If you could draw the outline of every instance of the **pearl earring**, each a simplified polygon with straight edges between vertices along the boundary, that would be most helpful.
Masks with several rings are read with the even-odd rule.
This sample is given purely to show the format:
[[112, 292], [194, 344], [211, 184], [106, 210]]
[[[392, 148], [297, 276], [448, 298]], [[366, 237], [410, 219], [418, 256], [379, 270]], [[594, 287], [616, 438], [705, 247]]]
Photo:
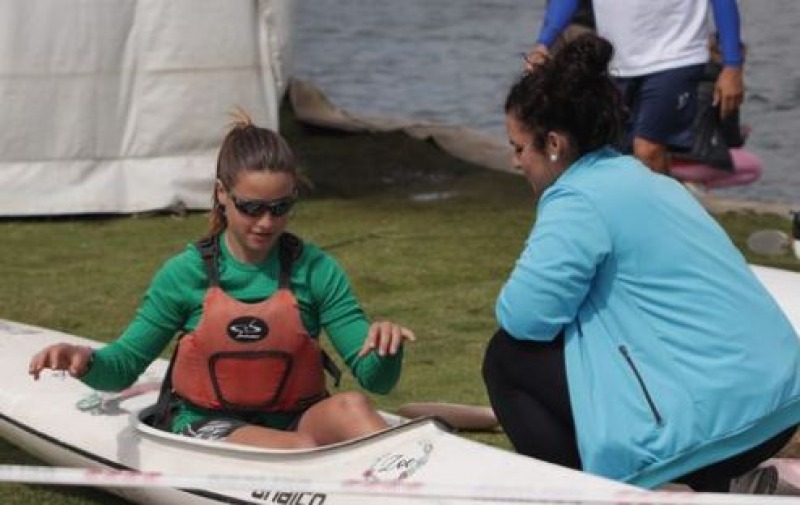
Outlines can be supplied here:
[[558, 159], [558, 155], [554, 153], [550, 154], [549, 158], [551, 162], [556, 162]]

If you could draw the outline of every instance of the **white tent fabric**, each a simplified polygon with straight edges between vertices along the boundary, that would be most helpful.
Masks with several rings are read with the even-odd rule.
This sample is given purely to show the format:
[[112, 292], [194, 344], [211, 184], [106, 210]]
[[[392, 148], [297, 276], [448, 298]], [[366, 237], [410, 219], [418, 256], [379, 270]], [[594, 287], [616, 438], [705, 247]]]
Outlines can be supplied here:
[[97, 213], [130, 213], [180, 207], [191, 209], [209, 209], [217, 151], [235, 106], [247, 110], [257, 123], [277, 129], [279, 102], [287, 85], [292, 0], [0, 0], [0, 216], [28, 216]]

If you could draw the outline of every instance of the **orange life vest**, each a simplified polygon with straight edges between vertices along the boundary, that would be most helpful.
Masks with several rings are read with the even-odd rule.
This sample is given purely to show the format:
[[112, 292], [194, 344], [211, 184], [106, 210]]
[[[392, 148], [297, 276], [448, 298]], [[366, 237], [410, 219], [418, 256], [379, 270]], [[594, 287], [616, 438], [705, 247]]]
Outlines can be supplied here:
[[289, 288], [291, 262], [302, 252], [302, 241], [285, 232], [279, 240], [281, 271], [278, 290], [266, 300], [252, 304], [239, 301], [226, 294], [220, 287], [217, 262], [218, 246], [215, 239], [198, 243], [208, 274], [209, 286], [204, 299], [203, 313], [196, 329], [181, 338], [175, 353], [171, 377], [174, 392], [183, 399], [202, 408], [243, 411], [282, 412], [301, 411], [327, 396], [323, 367], [334, 364], [321, 349], [317, 341], [309, 335], [302, 323], [296, 299]]

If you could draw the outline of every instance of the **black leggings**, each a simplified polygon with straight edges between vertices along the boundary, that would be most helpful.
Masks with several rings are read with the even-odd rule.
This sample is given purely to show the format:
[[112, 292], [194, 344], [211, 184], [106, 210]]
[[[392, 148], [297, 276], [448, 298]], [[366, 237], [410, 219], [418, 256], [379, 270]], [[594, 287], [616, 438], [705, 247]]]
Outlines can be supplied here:
[[728, 492], [731, 479], [739, 476], [754, 468], [780, 451], [791, 439], [797, 427], [791, 427], [759, 445], [744, 452], [722, 461], [709, 465], [675, 480], [687, 485], [696, 491], [713, 492]]
[[563, 336], [559, 336], [552, 342], [533, 342], [514, 339], [501, 328], [495, 334], [489, 344], [484, 357], [482, 372], [492, 408], [515, 449], [518, 453], [563, 466], [575, 469], [582, 469], [577, 445], [574, 424], [567, 385], [563, 346]]
[[[567, 383], [562, 334], [551, 342], [517, 341], [501, 328], [492, 338], [484, 356], [482, 373], [492, 407], [500, 423], [517, 452], [538, 459], [574, 469], [582, 468], [576, 440], [574, 420], [572, 414]], [[694, 491], [727, 492], [730, 480], [752, 469], [778, 452], [791, 438], [796, 428], [792, 427], [748, 451], [700, 469], [675, 481], [689, 485]]]

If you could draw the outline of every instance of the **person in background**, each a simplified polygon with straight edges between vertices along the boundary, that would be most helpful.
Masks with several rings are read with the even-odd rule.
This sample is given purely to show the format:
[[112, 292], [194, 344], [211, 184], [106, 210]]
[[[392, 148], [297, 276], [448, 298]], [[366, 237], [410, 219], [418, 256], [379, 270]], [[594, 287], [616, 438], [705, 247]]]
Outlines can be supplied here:
[[591, 33], [581, 35], [521, 76], [511, 88], [505, 102], [506, 126], [515, 166], [524, 173], [537, 199], [536, 220], [522, 252], [498, 296], [495, 309], [499, 328], [485, 350], [482, 373], [492, 408], [517, 452], [542, 460], [648, 488], [679, 481], [698, 491], [775, 492], [775, 468], [756, 468], [787, 444], [800, 420], [800, 342], [793, 327], [721, 227], [678, 181], [649, 170], [640, 160], [612, 149], [624, 131], [622, 98], [607, 69], [614, 50], [608, 40]]
[[[566, 26], [558, 30], [548, 46], [534, 47], [532, 51], [526, 55], [525, 60], [526, 66], [529, 70], [531, 64], [534, 64], [550, 53], [559, 50], [567, 42], [580, 35], [589, 31], [596, 31], [596, 25], [591, 0], [579, 0], [577, 5]], [[547, 16], [550, 12], [550, 5], [553, 0], [548, 0], [545, 13], [545, 18], [543, 21], [543, 26], [547, 26], [551, 25], [553, 21]]]
[[[743, 58], [741, 53], [740, 18], [736, 0], [664, 0], [657, 2], [642, 0], [592, 0], [597, 33], [612, 42], [616, 52], [610, 68], [623, 92], [629, 115], [623, 146], [643, 161], [655, 172], [669, 173], [669, 150], [688, 150], [692, 144], [692, 125], [697, 112], [697, 85], [702, 78], [709, 55], [707, 44], [709, 32], [707, 20], [710, 4], [722, 48], [722, 69], [715, 82], [713, 100], [723, 119], [737, 111], [744, 99]], [[525, 57], [528, 69], [548, 56], [552, 45], [567, 26], [580, 5], [580, 0], [551, 0], [548, 4], [544, 20], [535, 46]]]
[[327, 253], [287, 232], [290, 213], [298, 198], [298, 163], [288, 144], [276, 132], [257, 126], [240, 110], [219, 151], [209, 235], [168, 260], [156, 274], [132, 322], [119, 339], [97, 350], [61, 343], [46, 347], [32, 357], [28, 371], [36, 380], [44, 369], [65, 370], [89, 386], [101, 390], [120, 390], [129, 386], [154, 361], [178, 333], [182, 334], [168, 372], [160, 404], [167, 398], [171, 415], [162, 419], [168, 430], [188, 436], [273, 448], [309, 448], [367, 435], [388, 426], [364, 393], [357, 391], [328, 394], [323, 368], [336, 368], [317, 342], [323, 329], [340, 356], [366, 390], [384, 394], [391, 390], [400, 376], [404, 342], [415, 340], [412, 330], [388, 321], [369, 323], [358, 303], [343, 268]]

